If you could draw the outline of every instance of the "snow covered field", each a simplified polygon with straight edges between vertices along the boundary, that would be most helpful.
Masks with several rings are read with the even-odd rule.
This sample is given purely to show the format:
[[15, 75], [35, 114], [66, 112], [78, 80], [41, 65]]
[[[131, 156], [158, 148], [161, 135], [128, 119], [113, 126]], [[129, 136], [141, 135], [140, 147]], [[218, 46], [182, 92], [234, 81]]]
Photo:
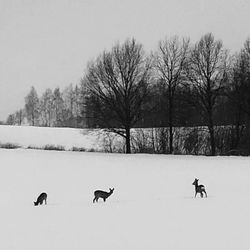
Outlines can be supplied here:
[[87, 150], [92, 149], [98, 150], [100, 145], [99, 136], [102, 130], [95, 130], [67, 128], [56, 128], [44, 127], [22, 126], [12, 126], [0, 125], [0, 143], [13, 143], [25, 148], [30, 147], [43, 147], [46, 145], [59, 145], [65, 147], [66, 150], [70, 150], [74, 147], [83, 147]]
[[[80, 249], [93, 250], [192, 250], [250, 250], [250, 160], [246, 157], [203, 157], [181, 156], [147, 155], [128, 155], [72, 152], [66, 151], [62, 152], [18, 149], [12, 150], [0, 149], [0, 211], [0, 232], [1, 236], [0, 249], [21, 250], [76, 250]], [[105, 203], [100, 199], [98, 203], [92, 204], [94, 189], [107, 189], [114, 187], [114, 192]], [[196, 176], [206, 186], [208, 198], [194, 198], [194, 188], [191, 184]], [[33, 202], [41, 192], [48, 192], [48, 205], [34, 207]]]

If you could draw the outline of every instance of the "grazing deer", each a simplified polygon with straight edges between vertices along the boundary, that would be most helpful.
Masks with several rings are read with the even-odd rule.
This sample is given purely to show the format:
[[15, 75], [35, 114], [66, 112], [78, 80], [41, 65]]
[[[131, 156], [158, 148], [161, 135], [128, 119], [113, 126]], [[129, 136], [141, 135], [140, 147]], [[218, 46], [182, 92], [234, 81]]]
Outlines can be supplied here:
[[98, 199], [101, 198], [104, 200], [104, 203], [108, 197], [113, 193], [114, 189], [115, 188], [111, 189], [112, 188], [108, 189], [111, 191], [107, 192], [101, 190], [97, 190], [94, 192], [94, 196], [95, 196], [93, 200], [93, 204], [95, 201], [98, 202]]
[[191, 184], [195, 186], [195, 198], [198, 192], [199, 193], [200, 193], [201, 198], [203, 198], [203, 191], [205, 194], [207, 198], [207, 193], [206, 193], [204, 185], [198, 185], [198, 183], [199, 179], [195, 179], [193, 183]]
[[41, 193], [38, 197], [36, 202], [34, 202], [35, 207], [36, 206], [40, 204], [41, 206], [43, 203], [44, 200], [46, 205], [47, 203], [47, 194], [45, 193]]

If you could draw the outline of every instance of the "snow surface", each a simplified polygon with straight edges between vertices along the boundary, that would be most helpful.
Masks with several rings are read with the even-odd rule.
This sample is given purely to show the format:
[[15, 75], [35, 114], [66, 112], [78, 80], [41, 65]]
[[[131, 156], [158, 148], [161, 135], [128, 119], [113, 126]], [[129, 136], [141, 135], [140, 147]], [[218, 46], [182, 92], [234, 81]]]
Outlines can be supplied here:
[[99, 135], [101, 132], [101, 130], [95, 130], [68, 128], [56, 128], [44, 127], [22, 126], [14, 126], [0, 125], [0, 143], [14, 143], [20, 146], [25, 148], [30, 147], [43, 147], [46, 145], [64, 146], [66, 150], [70, 150], [74, 147], [84, 147], [85, 149], [89, 149], [93, 148], [97, 150], [99, 149]]
[[[0, 149], [0, 211], [0, 232], [1, 236], [0, 249], [17, 250], [76, 250], [80, 249], [93, 250], [185, 250], [250, 250], [250, 160], [246, 157], [204, 157], [184, 156], [108, 154], [64, 151], [64, 152], [18, 149], [12, 150]], [[114, 193], [105, 202], [92, 203], [94, 190], [99, 189], [107, 190], [111, 187], [115, 187]], [[209, 198], [194, 198], [194, 188], [191, 184], [196, 177], [200, 179], [200, 183], [205, 185]], [[48, 192], [48, 205], [33, 207], [33, 202], [41, 192]]]

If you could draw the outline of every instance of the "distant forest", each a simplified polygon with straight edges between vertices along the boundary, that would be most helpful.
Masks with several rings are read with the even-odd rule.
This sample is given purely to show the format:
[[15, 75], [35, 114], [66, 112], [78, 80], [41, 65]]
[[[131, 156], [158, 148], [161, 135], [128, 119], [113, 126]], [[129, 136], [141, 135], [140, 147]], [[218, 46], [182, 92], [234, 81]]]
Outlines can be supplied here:
[[[174, 144], [174, 129], [178, 127], [202, 128], [206, 127], [209, 135], [210, 155], [218, 155], [219, 148], [218, 140], [224, 140], [227, 145], [226, 154], [249, 154], [250, 150], [250, 37], [243, 44], [239, 52], [232, 54], [224, 47], [221, 40], [216, 40], [210, 32], [204, 35], [193, 45], [188, 38], [172, 37], [159, 41], [157, 49], [149, 54], [144, 51], [143, 46], [134, 39], [128, 39], [122, 43], [118, 43], [109, 51], [105, 51], [88, 64], [81, 80], [78, 84], [71, 84], [63, 90], [59, 88], [47, 89], [39, 97], [36, 90], [33, 86], [25, 98], [25, 107], [8, 116], [5, 124], [12, 125], [28, 124], [32, 126], [61, 127], [88, 128], [106, 128], [124, 137], [126, 142], [126, 152], [130, 153], [131, 136], [130, 132], [131, 128], [168, 128], [167, 153], [175, 153]], [[218, 136], [218, 128], [226, 128], [221, 130]], [[220, 137], [225, 133], [225, 138]]]

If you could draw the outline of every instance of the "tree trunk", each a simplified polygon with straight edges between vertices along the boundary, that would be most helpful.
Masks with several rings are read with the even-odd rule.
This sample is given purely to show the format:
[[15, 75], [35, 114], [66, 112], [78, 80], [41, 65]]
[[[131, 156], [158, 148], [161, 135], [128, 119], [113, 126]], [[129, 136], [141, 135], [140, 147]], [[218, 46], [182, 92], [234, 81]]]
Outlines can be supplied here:
[[173, 103], [171, 89], [169, 91], [169, 154], [172, 154], [173, 152]]
[[33, 112], [32, 113], [32, 119], [31, 117], [32, 122], [32, 126], [35, 126], [35, 120]]
[[209, 114], [209, 122], [208, 126], [210, 137], [210, 142], [211, 152], [211, 156], [215, 156], [216, 151], [215, 144], [214, 129], [213, 121], [212, 116], [212, 111], [210, 111]]
[[131, 152], [130, 136], [130, 127], [127, 127], [125, 128], [126, 132], [126, 138], [125, 136], [126, 142], [126, 154], [130, 154]]
[[230, 148], [230, 150], [233, 149], [237, 150], [239, 146], [241, 134], [240, 129], [241, 125], [240, 127], [241, 123], [241, 108], [239, 105], [238, 110], [237, 119], [235, 127], [235, 138], [234, 142], [232, 146], [232, 148]]
[[210, 138], [211, 156], [215, 156], [216, 150], [215, 144], [214, 129], [213, 114], [213, 110], [214, 106], [212, 100], [211, 80], [209, 77], [207, 80], [207, 87], [206, 91], [207, 95], [207, 108], [208, 122], [208, 126], [210, 137]]

